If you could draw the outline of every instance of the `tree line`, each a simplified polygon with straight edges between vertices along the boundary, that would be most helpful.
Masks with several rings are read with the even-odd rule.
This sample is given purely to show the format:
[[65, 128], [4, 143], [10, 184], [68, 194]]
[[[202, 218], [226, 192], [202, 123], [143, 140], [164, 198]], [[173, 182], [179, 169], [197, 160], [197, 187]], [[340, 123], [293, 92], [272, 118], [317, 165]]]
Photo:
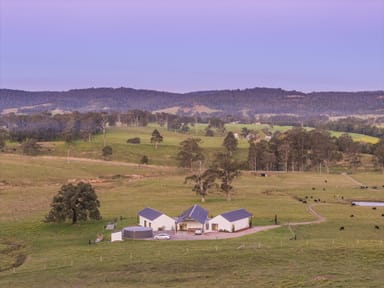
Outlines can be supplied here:
[[[242, 162], [234, 159], [233, 154], [237, 149], [238, 142], [233, 132], [229, 132], [223, 141], [225, 152], [216, 152], [214, 159], [207, 169], [204, 164], [205, 159], [204, 152], [200, 145], [201, 138], [188, 138], [180, 143], [179, 151], [177, 157], [180, 166], [191, 169], [192, 175], [185, 177], [185, 183], [193, 183], [192, 190], [201, 197], [203, 203], [210, 190], [217, 189], [225, 193], [227, 200], [231, 200], [231, 194], [233, 190], [232, 181], [240, 175], [240, 170], [267, 171], [304, 171], [323, 168], [325, 173], [329, 173], [330, 166], [337, 162], [343, 160], [348, 163], [353, 172], [361, 165], [361, 154], [369, 150], [374, 156], [374, 164], [384, 172], [384, 136], [376, 145], [370, 145], [354, 142], [350, 135], [345, 133], [338, 137], [332, 137], [328, 131], [320, 129], [308, 131], [302, 128], [294, 128], [285, 132], [275, 132], [269, 140], [261, 139], [254, 137], [249, 138], [249, 144], [247, 161]], [[243, 128], [242, 137], [246, 137], [253, 132]]]

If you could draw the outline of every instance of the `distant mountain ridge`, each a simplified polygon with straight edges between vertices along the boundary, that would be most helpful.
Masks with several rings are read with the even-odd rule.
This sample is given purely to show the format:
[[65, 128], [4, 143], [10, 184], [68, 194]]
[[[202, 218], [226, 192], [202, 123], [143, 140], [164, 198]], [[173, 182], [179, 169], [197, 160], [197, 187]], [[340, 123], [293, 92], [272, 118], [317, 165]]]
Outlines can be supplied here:
[[[61, 92], [53, 91], [32, 92], [19, 90], [0, 89], [0, 113], [24, 113], [28, 114], [40, 112], [68, 112], [77, 111], [81, 112], [94, 111], [109, 111], [124, 112], [135, 109], [150, 111], [171, 111], [186, 115], [195, 113], [252, 116], [256, 114], [293, 114], [303, 116], [325, 114], [339, 116], [358, 114], [384, 114], [384, 91], [340, 92], [318, 92], [304, 93], [295, 90], [291, 91], [275, 88], [255, 88], [239, 90], [224, 90], [202, 91], [186, 93], [175, 93], [150, 90], [127, 88], [99, 88], [75, 89]], [[201, 107], [201, 111], [197, 107]]]

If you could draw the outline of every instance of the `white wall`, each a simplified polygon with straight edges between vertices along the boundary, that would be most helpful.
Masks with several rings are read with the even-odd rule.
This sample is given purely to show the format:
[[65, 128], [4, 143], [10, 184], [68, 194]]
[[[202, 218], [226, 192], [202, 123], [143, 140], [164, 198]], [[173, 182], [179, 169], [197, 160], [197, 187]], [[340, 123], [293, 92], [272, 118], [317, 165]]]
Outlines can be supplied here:
[[154, 231], [158, 231], [160, 227], [160, 229], [170, 231], [175, 230], [175, 220], [172, 218], [164, 214], [153, 220], [150, 220], [144, 217], [140, 216], [139, 217], [139, 225], [145, 227], [151, 227]]
[[121, 231], [119, 232], [111, 233], [111, 242], [122, 241], [122, 233]]
[[235, 227], [235, 231], [236, 231], [244, 229], [249, 228], [249, 218], [243, 218], [245, 219], [241, 219], [232, 223]]
[[220, 215], [218, 215], [210, 220], [209, 223], [209, 230], [206, 231], [213, 231], [212, 228], [212, 224], [218, 224], [218, 228], [217, 231], [223, 230], [231, 233], [234, 225], [234, 231], [236, 231], [244, 229], [249, 228], [249, 218], [240, 219], [240, 220], [232, 222], [230, 222]]
[[213, 231], [212, 228], [212, 224], [217, 224], [218, 226], [218, 227], [217, 231], [224, 230], [230, 232], [232, 231], [232, 227], [230, 222], [229, 222], [224, 218], [220, 215], [219, 215], [209, 220], [209, 231]]

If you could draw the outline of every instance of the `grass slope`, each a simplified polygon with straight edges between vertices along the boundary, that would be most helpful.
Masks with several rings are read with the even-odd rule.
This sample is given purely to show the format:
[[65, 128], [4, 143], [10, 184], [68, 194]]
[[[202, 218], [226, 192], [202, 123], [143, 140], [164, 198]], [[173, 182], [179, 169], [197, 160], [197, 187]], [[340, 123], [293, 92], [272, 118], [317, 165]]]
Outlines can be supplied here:
[[[123, 217], [118, 223], [119, 228], [136, 223], [136, 215], [139, 210], [147, 206], [158, 209], [172, 216], [176, 216], [199, 199], [183, 181], [186, 174], [184, 170], [162, 166], [117, 165], [107, 161], [93, 162], [56, 159], [0, 154], [0, 272], [0, 287], [181, 287], [216, 287], [224, 285], [228, 287], [382, 287], [384, 223], [384, 208], [355, 207], [349, 204], [348, 199], [367, 199], [384, 200], [383, 175], [374, 173], [351, 175], [357, 180], [370, 186], [377, 185], [377, 190], [362, 189], [347, 176], [332, 174], [328, 175], [308, 173], [286, 174], [276, 174], [269, 177], [257, 177], [245, 171], [235, 183], [234, 201], [226, 202], [223, 195], [217, 192], [210, 193], [204, 206], [213, 215], [236, 208], [245, 208], [254, 214], [254, 225], [272, 225], [275, 213], [281, 223], [288, 223], [314, 220], [306, 205], [295, 199], [307, 197], [308, 204], [318, 205], [313, 208], [328, 219], [326, 223], [313, 225], [285, 227], [235, 239], [203, 241], [127, 241], [120, 243], [105, 242], [95, 245], [88, 245], [88, 240], [94, 239], [98, 233], [104, 233], [107, 240], [109, 236], [103, 229], [104, 225], [113, 219]], [[93, 181], [101, 203], [102, 221], [75, 225], [65, 224], [57, 225], [40, 222], [48, 211], [51, 199], [61, 185], [71, 179]], [[173, 139], [171, 133], [167, 136], [174, 144], [180, 140], [176, 134]], [[13, 269], [8, 269], [25, 258], [24, 264]], [[292, 231], [298, 236], [296, 241], [290, 240]], [[115, 139], [126, 139], [124, 132]], [[339, 231], [339, 226], [345, 226], [345, 231]], [[375, 229], [373, 225], [379, 225], [381, 229]], [[313, 201], [320, 199], [320, 204]]]

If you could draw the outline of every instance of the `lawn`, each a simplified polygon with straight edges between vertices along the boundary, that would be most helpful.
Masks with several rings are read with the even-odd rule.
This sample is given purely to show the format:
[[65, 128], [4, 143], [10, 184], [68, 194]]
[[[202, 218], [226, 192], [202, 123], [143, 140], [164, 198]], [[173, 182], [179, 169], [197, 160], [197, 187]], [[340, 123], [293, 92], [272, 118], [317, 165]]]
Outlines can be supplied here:
[[[199, 198], [191, 190], [191, 185], [184, 184], [184, 177], [190, 172], [167, 166], [118, 165], [109, 161], [92, 162], [14, 155], [0, 154], [0, 271], [0, 287], [205, 287], [209, 286], [248, 287], [382, 287], [383, 271], [384, 208], [357, 207], [350, 205], [350, 199], [363, 199], [384, 200], [383, 174], [365, 173], [350, 175], [355, 179], [377, 189], [362, 189], [347, 176], [338, 174], [300, 173], [277, 173], [261, 178], [245, 171], [234, 183], [235, 191], [232, 201], [228, 202], [220, 192], [212, 192], [202, 206], [208, 210], [211, 216], [236, 208], [245, 208], [254, 214], [253, 225], [270, 225], [277, 214], [280, 224], [316, 220], [308, 211], [306, 205], [314, 205], [316, 211], [328, 219], [325, 223], [319, 224], [281, 228], [233, 239], [201, 241], [150, 241], [134, 240], [117, 243], [104, 242], [96, 245], [89, 245], [88, 241], [95, 238], [98, 233], [104, 233], [106, 240], [110, 236], [102, 227], [117, 217], [119, 229], [136, 223], [136, 215], [139, 210], [147, 206], [158, 209], [172, 216], [176, 216], [191, 205], [199, 202]], [[98, 180], [93, 183], [100, 200], [103, 220], [75, 225], [65, 224], [48, 224], [41, 221], [49, 209], [50, 201], [62, 184], [74, 179], [81, 180]], [[110, 135], [109, 141], [117, 142], [129, 137], [123, 131]], [[163, 131], [171, 143], [178, 143], [180, 135]], [[23, 265], [12, 268], [13, 263], [24, 260]], [[148, 134], [139, 129], [133, 135]], [[307, 199], [307, 204], [300, 203], [297, 198]], [[291, 240], [293, 233], [297, 234], [297, 240]], [[87, 143], [77, 143], [81, 147]], [[375, 224], [382, 229], [374, 229]], [[345, 229], [338, 231], [342, 225]]]

